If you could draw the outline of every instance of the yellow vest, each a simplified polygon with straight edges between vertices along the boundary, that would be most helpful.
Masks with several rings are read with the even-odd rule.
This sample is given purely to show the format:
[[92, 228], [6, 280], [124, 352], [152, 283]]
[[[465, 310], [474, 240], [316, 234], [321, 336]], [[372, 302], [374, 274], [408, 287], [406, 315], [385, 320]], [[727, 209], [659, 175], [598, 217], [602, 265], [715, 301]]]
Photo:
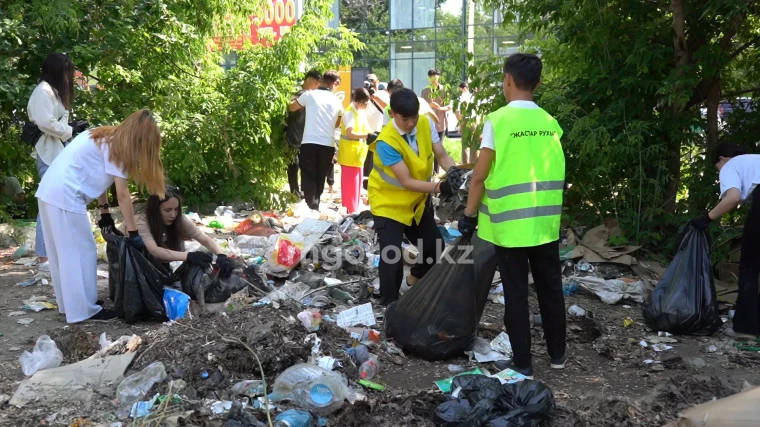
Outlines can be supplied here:
[[433, 170], [433, 145], [431, 135], [430, 122], [423, 114], [418, 122], [415, 136], [419, 151], [419, 156], [414, 152], [409, 144], [398, 132], [391, 121], [381, 131], [376, 142], [370, 146], [370, 150], [374, 152], [374, 162], [368, 185], [368, 195], [371, 211], [373, 215], [390, 218], [409, 226], [414, 219], [418, 225], [423, 215], [428, 194], [410, 191], [403, 188], [390, 167], [383, 165], [382, 161], [375, 148], [375, 144], [381, 140], [401, 154], [404, 162], [409, 170], [411, 177], [418, 180], [429, 181]]
[[[365, 140], [348, 140], [346, 134], [346, 128], [342, 119], [341, 121], [341, 136], [338, 151], [338, 163], [343, 166], [362, 167], [366, 158], [368, 151], [368, 147]], [[354, 116], [354, 122], [353, 133], [358, 134], [363, 134], [367, 133], [366, 124], [366, 116], [364, 110], [357, 110], [352, 103], [346, 110], [346, 112], [353, 112]]]
[[559, 240], [565, 175], [565, 159], [561, 143], [562, 130], [556, 120], [541, 108], [530, 109], [505, 106], [488, 116], [493, 126], [496, 156], [489, 175], [485, 181], [485, 191], [480, 208], [478, 223], [478, 237], [501, 247], [531, 247]]

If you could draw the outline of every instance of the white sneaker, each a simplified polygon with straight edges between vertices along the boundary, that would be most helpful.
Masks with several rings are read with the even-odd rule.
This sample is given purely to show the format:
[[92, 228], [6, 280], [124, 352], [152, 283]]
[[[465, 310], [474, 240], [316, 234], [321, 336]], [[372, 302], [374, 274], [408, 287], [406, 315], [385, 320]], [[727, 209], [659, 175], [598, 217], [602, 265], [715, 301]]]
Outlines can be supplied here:
[[49, 263], [49, 261], [44, 261], [46, 262], [40, 263], [38, 265], [38, 271], [43, 272], [50, 272]]

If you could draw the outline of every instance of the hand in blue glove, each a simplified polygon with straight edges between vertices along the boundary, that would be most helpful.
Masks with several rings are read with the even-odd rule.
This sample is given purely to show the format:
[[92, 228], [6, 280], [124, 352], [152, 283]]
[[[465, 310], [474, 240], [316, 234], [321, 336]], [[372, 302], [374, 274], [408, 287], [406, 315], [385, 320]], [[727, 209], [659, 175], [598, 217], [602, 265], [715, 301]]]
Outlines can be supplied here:
[[217, 255], [216, 264], [219, 268], [219, 278], [226, 279], [230, 277], [234, 269], [234, 266], [232, 262], [227, 256], [223, 254]]
[[138, 231], [134, 230], [135, 231], [128, 231], [129, 236], [127, 240], [127, 244], [128, 244], [134, 248], [140, 250], [145, 250], [145, 244]]
[[478, 220], [477, 215], [471, 217], [466, 215], [461, 219], [459, 220], [458, 225], [458, 231], [464, 236], [472, 236], [475, 232]]

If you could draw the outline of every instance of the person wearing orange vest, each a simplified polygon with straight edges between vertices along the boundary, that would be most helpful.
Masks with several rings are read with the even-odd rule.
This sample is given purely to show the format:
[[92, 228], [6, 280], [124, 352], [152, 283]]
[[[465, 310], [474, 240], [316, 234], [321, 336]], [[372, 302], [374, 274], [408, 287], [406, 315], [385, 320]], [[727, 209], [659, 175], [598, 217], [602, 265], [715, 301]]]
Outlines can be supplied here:
[[350, 214], [358, 211], [362, 182], [363, 166], [367, 156], [368, 148], [366, 141], [370, 129], [367, 120], [366, 112], [370, 97], [367, 89], [362, 87], [354, 90], [352, 96], [352, 104], [345, 110], [341, 124], [341, 133], [338, 151], [338, 162], [341, 166], [341, 182], [342, 204]]
[[[433, 120], [423, 115], [420, 121], [420, 101], [412, 90], [403, 88], [394, 91], [390, 98], [390, 115], [392, 120], [386, 125], [369, 148], [373, 153], [373, 170], [370, 175], [368, 190], [369, 202], [381, 251], [379, 275], [381, 297], [380, 304], [387, 305], [397, 300], [404, 280], [410, 287], [423, 277], [437, 261], [437, 249], [442, 247], [442, 237], [435, 220], [430, 194], [441, 192], [441, 187], [445, 182], [432, 182], [433, 162], [434, 157], [447, 170], [456, 164], [446, 152], [436, 132]], [[419, 254], [409, 276], [404, 278], [401, 246], [404, 235], [418, 248]]]

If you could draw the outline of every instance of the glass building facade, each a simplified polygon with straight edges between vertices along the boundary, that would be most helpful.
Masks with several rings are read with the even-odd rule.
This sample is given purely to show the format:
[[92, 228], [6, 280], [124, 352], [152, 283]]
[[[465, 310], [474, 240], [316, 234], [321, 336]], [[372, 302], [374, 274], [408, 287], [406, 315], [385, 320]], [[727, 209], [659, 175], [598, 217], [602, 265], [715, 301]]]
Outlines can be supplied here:
[[354, 54], [352, 86], [360, 86], [366, 73], [373, 72], [383, 81], [398, 78], [419, 94], [428, 83], [427, 71], [432, 68], [440, 68], [444, 82], [455, 85], [465, 79], [462, 52], [469, 51], [477, 57], [489, 54], [506, 55], [517, 51], [521, 43], [516, 28], [503, 25], [500, 13], [469, 0], [337, 0], [340, 5], [340, 23], [358, 33], [366, 48]]

